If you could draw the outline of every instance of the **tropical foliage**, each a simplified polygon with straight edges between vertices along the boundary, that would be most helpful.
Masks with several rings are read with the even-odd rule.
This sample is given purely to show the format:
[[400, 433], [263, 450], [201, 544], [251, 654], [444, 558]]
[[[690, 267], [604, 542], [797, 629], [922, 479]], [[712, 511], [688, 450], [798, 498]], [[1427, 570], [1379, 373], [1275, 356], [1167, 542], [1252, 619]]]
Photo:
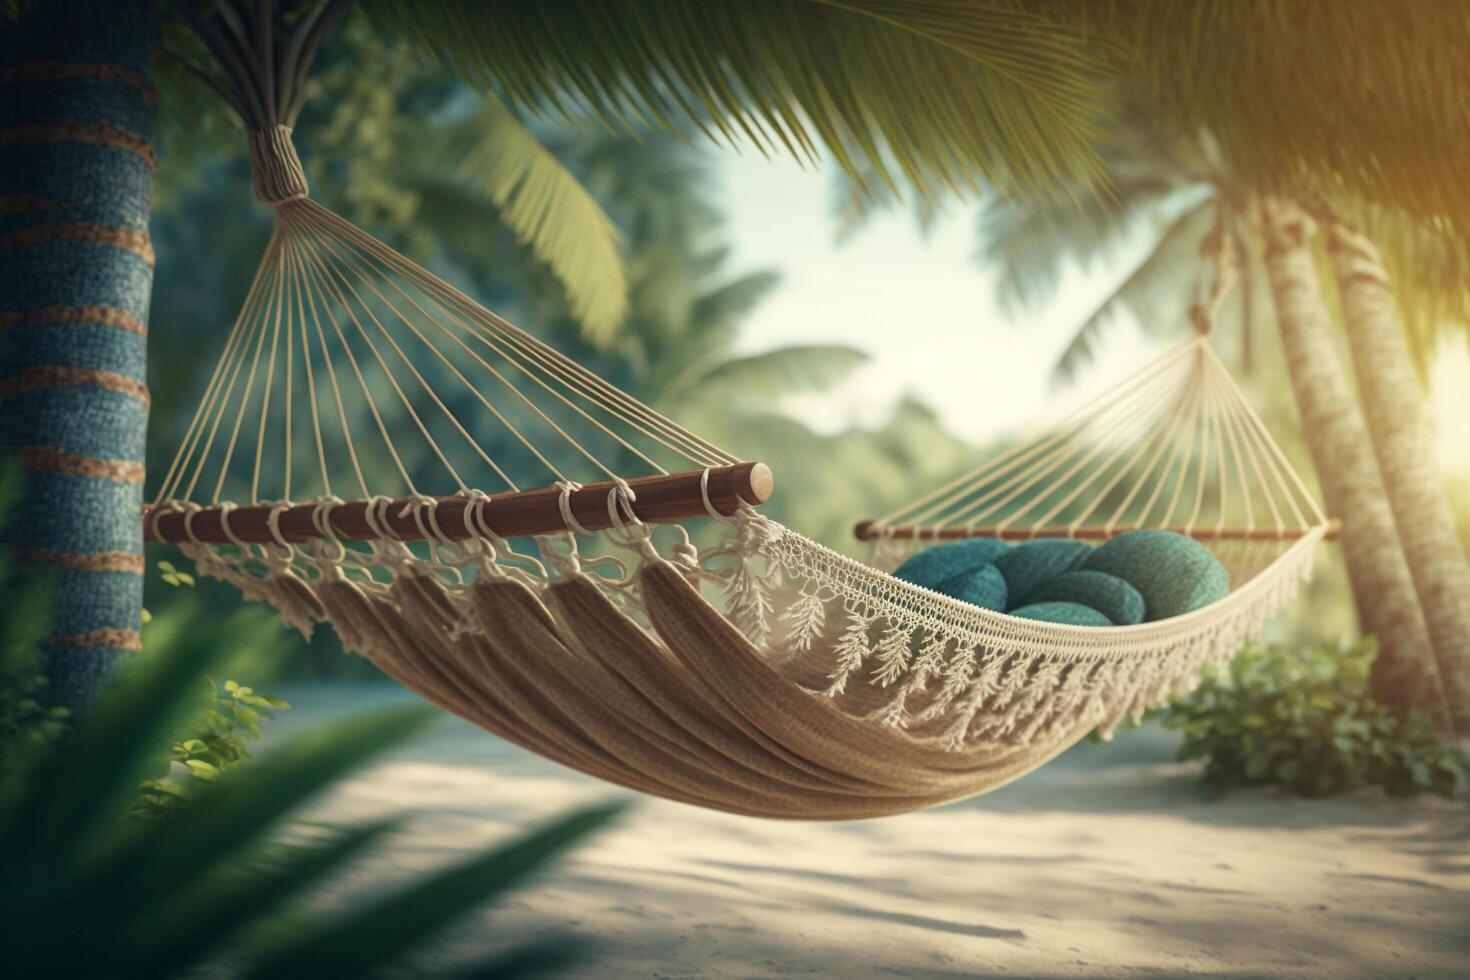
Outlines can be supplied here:
[[290, 709], [290, 704], [279, 697], [255, 693], [254, 689], [232, 680], [225, 682], [222, 695], [217, 682], [207, 678], [207, 691], [200, 715], [171, 747], [169, 772], [164, 775], [145, 779], [141, 786], [139, 799], [128, 811], [133, 816], [166, 818], [175, 814], [189, 802], [191, 790], [200, 782], [212, 781], [228, 770], [250, 759], [249, 744], [259, 740], [262, 734], [262, 724], [270, 719], [274, 711]]
[[1277, 786], [1301, 795], [1322, 796], [1364, 786], [1378, 786], [1397, 796], [1427, 791], [1449, 796], [1470, 773], [1470, 759], [1438, 739], [1428, 718], [1421, 713], [1399, 714], [1374, 700], [1367, 689], [1370, 667], [1377, 650], [1371, 640], [1355, 643], [1247, 648], [1231, 662], [1227, 677], [1208, 677], [1194, 692], [1172, 703], [1163, 715], [1163, 725], [1184, 735], [1179, 758], [1204, 761], [1202, 784], [1211, 794], [1253, 785]]
[[1200, 247], [1214, 234], [1224, 234], [1241, 256], [1243, 285], [1219, 325], [1244, 355], [1251, 343], [1249, 295], [1264, 295], [1260, 263], [1250, 261], [1252, 238], [1243, 189], [1235, 187], [1213, 140], [1204, 132], [1189, 140], [1170, 139], [1139, 105], [1131, 105], [1102, 150], [1112, 193], [1071, 205], [1036, 205], [995, 196], [985, 202], [980, 219], [977, 259], [995, 272], [997, 302], [1014, 317], [1031, 313], [1053, 298], [1068, 269], [1109, 273], [1126, 257], [1132, 263], [1090, 314], [1082, 319], [1054, 367], [1054, 381], [1066, 384], [1091, 359], [1120, 313], [1130, 316], [1149, 336], [1171, 340], [1189, 329], [1187, 313], [1203, 264]]
[[1109, 52], [1110, 73], [1137, 87], [1148, 115], [1170, 134], [1212, 133], [1239, 184], [1267, 191], [1283, 191], [1353, 209], [1366, 205], [1402, 211], [1445, 235], [1463, 270], [1470, 229], [1470, 207], [1462, 190], [1470, 176], [1470, 109], [1458, 97], [1457, 79], [1470, 38], [1470, 13], [1452, 0], [1405, 4], [1392, 0], [1369, 0], [1326, 6], [1294, 0], [1201, 0], [1192, 3], [1152, 0], [1062, 0], [1051, 9], [1064, 8]]
[[692, 128], [725, 142], [748, 140], [759, 148], [812, 156], [822, 145], [845, 170], [863, 161], [890, 183], [900, 174], [925, 194], [976, 185], [977, 174], [1019, 190], [1046, 190], [1089, 170], [1096, 162], [1088, 141], [1096, 133], [1101, 93], [1093, 76], [1097, 63], [1078, 30], [1044, 13], [1004, 0], [954, 4], [849, 0], [789, 3], [771, 0], [735, 5], [640, 0], [502, 4], [491, 17], [470, 0], [436, 0], [424, 5], [373, 4], [370, 15], [433, 57], [446, 61], [478, 87], [502, 91], [512, 107], [578, 118], [591, 114], [619, 126], [652, 121], [670, 128]]
[[[194, 975], [200, 966], [228, 964], [232, 976], [364, 977], [401, 967], [405, 955], [473, 908], [513, 887], [615, 814], [606, 806], [581, 810], [419, 881], [334, 913], [314, 913], [298, 899], [345, 870], [402, 824], [395, 818], [320, 831], [308, 842], [284, 845], [279, 836], [285, 824], [310, 798], [424, 728], [435, 716], [429, 708], [391, 710], [308, 732], [245, 766], [232, 767], [198, 783], [181, 804], [170, 805], [170, 820], [126, 820], [141, 783], [168, 764], [169, 750], [199, 711], [207, 674], [225, 668], [231, 651], [226, 623], [154, 648], [59, 745], [5, 744], [5, 758], [15, 760], [0, 776], [0, 974], [38, 978], [167, 977]], [[475, 967], [475, 975], [522, 975], [565, 963], [576, 947], [563, 942], [553, 945], [523, 945]], [[236, 688], [231, 699], [254, 708], [254, 695]]]
[[[403, 138], [397, 95], [441, 86], [446, 64], [478, 90], [478, 105], [462, 99], [455, 111], [478, 124], [445, 141], [439, 126], [420, 126], [415, 136], [462, 165], [457, 176], [489, 200], [504, 225], [560, 278], [591, 337], [608, 337], [627, 307], [614, 230], [541, 141], [527, 117], [593, 123], [627, 135], [653, 126], [810, 159], [826, 150], [865, 190], [911, 185], [925, 195], [978, 188], [981, 179], [1020, 192], [1044, 193], [1090, 181], [1098, 167], [1090, 144], [1107, 112], [1094, 74], [1098, 65], [1078, 29], [1005, 0], [984, 0], [961, 6], [860, 1], [724, 5], [670, 2], [498, 4], [492, 17], [479, 5], [453, 0], [411, 5], [333, 1], [315, 5], [235, 4], [168, 7], [160, 75], [163, 152], [199, 170], [201, 135], [235, 152], [242, 139], [226, 135], [232, 108], [254, 127], [276, 120], [355, 143], [346, 165], [331, 176], [358, 200], [412, 213], [413, 194], [382, 194], [371, 173], [393, 137]], [[282, 54], [259, 79], [228, 53], [274, 42]], [[320, 71], [306, 71], [320, 53]]]

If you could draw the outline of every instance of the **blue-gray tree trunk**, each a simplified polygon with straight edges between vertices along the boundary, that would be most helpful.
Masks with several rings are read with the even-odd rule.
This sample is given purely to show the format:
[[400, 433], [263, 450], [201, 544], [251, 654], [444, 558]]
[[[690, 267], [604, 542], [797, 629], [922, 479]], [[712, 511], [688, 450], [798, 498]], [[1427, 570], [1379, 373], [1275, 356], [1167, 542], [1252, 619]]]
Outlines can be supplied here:
[[139, 647], [143, 562], [140, 514], [148, 401], [146, 382], [146, 325], [153, 270], [149, 223], [154, 161], [150, 143], [155, 97], [150, 79], [159, 26], [151, 0], [52, 0], [0, 34], [0, 447], [15, 457], [27, 474], [25, 494], [5, 533], [26, 563], [55, 570], [54, 630], [42, 653], [54, 700], [83, 708], [95, 697], [117, 660]]

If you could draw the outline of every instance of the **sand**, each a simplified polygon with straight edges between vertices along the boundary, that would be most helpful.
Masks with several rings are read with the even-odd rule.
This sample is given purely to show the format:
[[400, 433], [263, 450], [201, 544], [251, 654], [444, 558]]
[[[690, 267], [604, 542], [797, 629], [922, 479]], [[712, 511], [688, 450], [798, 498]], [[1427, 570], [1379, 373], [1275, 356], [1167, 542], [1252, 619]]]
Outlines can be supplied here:
[[[455, 928], [419, 963], [436, 969], [469, 963], [524, 939], [572, 932], [592, 943], [590, 958], [566, 975], [585, 978], [842, 977], [1470, 977], [1470, 799], [1394, 801], [1372, 792], [1328, 801], [1303, 801], [1252, 790], [1207, 803], [1194, 792], [1195, 768], [1172, 761], [1173, 736], [1143, 728], [1102, 747], [1080, 746], [1036, 773], [977, 800], [898, 818], [843, 824], [792, 824], [738, 818], [642, 797], [616, 825], [573, 852], [557, 868]], [[398, 883], [516, 833], [577, 804], [633, 796], [566, 770], [450, 719], [422, 739], [361, 773], [314, 805], [310, 817], [337, 823], [412, 809], [416, 815], [393, 841], [325, 893], [328, 906]], [[390, 688], [313, 685], [285, 691], [298, 710], [277, 726], [276, 737], [343, 711], [405, 700]]]

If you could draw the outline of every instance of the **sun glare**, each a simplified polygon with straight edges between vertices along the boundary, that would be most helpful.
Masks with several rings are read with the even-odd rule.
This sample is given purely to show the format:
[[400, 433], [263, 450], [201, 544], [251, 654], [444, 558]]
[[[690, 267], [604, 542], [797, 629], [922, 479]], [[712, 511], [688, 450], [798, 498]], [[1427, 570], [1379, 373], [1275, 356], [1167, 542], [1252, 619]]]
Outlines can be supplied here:
[[1470, 433], [1466, 430], [1470, 421], [1470, 347], [1462, 336], [1442, 343], [1431, 369], [1430, 380], [1430, 396], [1438, 438], [1438, 450], [1443, 467], [1454, 477], [1470, 478]]

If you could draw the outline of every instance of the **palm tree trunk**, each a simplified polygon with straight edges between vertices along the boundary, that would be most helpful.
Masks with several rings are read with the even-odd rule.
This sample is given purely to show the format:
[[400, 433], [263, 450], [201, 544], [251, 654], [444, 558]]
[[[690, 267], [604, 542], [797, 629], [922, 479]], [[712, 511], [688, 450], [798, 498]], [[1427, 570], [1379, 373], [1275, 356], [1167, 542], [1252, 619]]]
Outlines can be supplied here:
[[74, 0], [45, 4], [0, 35], [0, 405], [0, 447], [27, 471], [25, 493], [4, 534], [24, 562], [54, 570], [53, 632], [42, 653], [54, 700], [82, 708], [96, 695], [121, 652], [138, 649], [143, 563], [140, 514], [147, 415], [146, 326], [154, 261], [148, 230], [154, 163], [150, 140], [155, 96], [150, 81], [159, 23], [152, 0]]
[[1470, 732], [1470, 562], [1458, 540], [1455, 518], [1435, 456], [1433, 424], [1409, 352], [1386, 270], [1374, 245], [1357, 231], [1335, 222], [1329, 229], [1329, 244], [1365, 414], [1389, 500], [1433, 646], [1442, 685], [1457, 732]]
[[1370, 680], [1375, 697], [1398, 708], [1421, 707], [1443, 725], [1448, 721], [1428, 633], [1363, 418], [1338, 357], [1310, 242], [1313, 224], [1303, 211], [1283, 201], [1268, 199], [1262, 202], [1261, 216], [1266, 237], [1266, 264], [1291, 381], [1328, 511], [1343, 520], [1342, 545], [1362, 630], [1377, 637], [1379, 649]]

